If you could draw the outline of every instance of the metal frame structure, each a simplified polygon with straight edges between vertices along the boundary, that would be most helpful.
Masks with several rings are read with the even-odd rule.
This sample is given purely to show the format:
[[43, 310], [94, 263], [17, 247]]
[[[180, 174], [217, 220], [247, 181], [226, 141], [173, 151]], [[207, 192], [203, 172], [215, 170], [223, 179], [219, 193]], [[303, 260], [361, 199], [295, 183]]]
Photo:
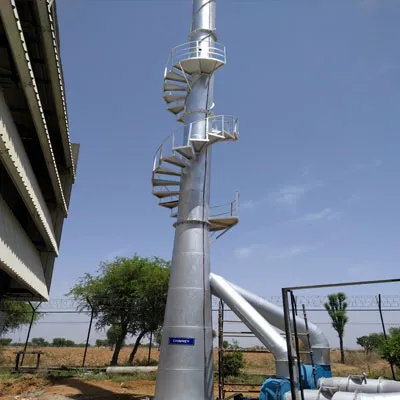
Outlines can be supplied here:
[[175, 218], [175, 235], [168, 295], [163, 330], [163, 336], [156, 385], [156, 400], [185, 399], [201, 400], [213, 398], [213, 360], [212, 315], [210, 280], [210, 251], [211, 233], [221, 230], [220, 236], [238, 223], [238, 194], [233, 203], [228, 203], [228, 210], [212, 215], [210, 204], [211, 154], [212, 145], [219, 142], [236, 141], [239, 137], [237, 117], [214, 114], [214, 73], [226, 63], [226, 48], [217, 41], [215, 25], [216, 15], [216, 0], [193, 0], [192, 22], [188, 42], [174, 47], [170, 52], [164, 73], [163, 96], [169, 110], [183, 125], [179, 130], [168, 136], [157, 150], [154, 159], [152, 175], [153, 195], [159, 198], [159, 205], [171, 210], [171, 216]]
[[[400, 278], [393, 279], [345, 282], [326, 284], [297, 286], [282, 288], [282, 296], [285, 324], [285, 329], [289, 367], [291, 390], [291, 399], [304, 400], [304, 392], [301, 381], [299, 378], [300, 374], [298, 340], [298, 336], [294, 335], [296, 328], [295, 307], [294, 294], [294, 290], [314, 289], [349, 286], [366, 285], [384, 283], [391, 283], [400, 282]], [[378, 305], [381, 315], [381, 306], [378, 301]], [[293, 342], [293, 337], [295, 340], [295, 345]], [[383, 318], [382, 320], [383, 327], [384, 329]], [[293, 314], [291, 319], [290, 313]], [[292, 333], [292, 325], [294, 331]], [[300, 387], [300, 391], [296, 388]]]
[[226, 383], [223, 369], [224, 359], [224, 353], [232, 353], [234, 352], [249, 353], [272, 354], [270, 350], [259, 350], [237, 349], [239, 350], [231, 349], [224, 349], [223, 344], [225, 337], [237, 338], [244, 337], [249, 338], [257, 336], [249, 331], [238, 332], [234, 331], [224, 331], [224, 323], [244, 323], [239, 320], [228, 320], [224, 319], [225, 312], [234, 312], [231, 310], [225, 308], [225, 303], [220, 298], [219, 302], [218, 313], [218, 385], [219, 399], [225, 399], [225, 393], [240, 393], [243, 391], [239, 389], [226, 389], [225, 385], [232, 387], [238, 387], [242, 386], [251, 387], [258, 387], [258, 390], [254, 389], [244, 390], [248, 393], [259, 393], [260, 384], [230, 383]]

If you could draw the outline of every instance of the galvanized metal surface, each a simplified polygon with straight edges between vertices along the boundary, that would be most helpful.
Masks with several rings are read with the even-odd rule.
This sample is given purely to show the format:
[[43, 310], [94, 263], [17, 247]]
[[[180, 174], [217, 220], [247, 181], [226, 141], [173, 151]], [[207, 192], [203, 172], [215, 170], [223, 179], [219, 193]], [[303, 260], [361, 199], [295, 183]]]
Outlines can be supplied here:
[[223, 300], [240, 319], [274, 355], [276, 364], [276, 376], [282, 378], [288, 378], [289, 374], [288, 365], [287, 348], [285, 340], [260, 314], [222, 277], [211, 273], [210, 276], [210, 282], [213, 293]]
[[65, 161], [67, 168], [71, 168], [71, 172], [75, 180], [76, 167], [72, 153], [72, 149], [70, 140], [68, 119], [64, 89], [61, 61], [57, 42], [56, 38], [55, 25], [57, 21], [53, 21], [52, 12], [49, 6], [49, 0], [35, 0], [34, 5], [36, 8], [41, 30], [46, 63], [50, 75], [52, 91], [62, 139]]
[[[285, 330], [284, 315], [283, 309], [244, 289], [234, 284], [229, 282], [235, 290], [245, 298], [258, 312], [274, 326], [282, 330]], [[319, 364], [330, 365], [330, 348], [328, 340], [320, 328], [310, 322], [308, 322], [308, 328], [313, 354], [315, 364]], [[304, 319], [297, 317], [296, 322], [298, 333], [303, 334], [307, 332], [307, 328]], [[301, 335], [300, 337], [304, 342], [307, 348], [308, 344], [305, 336]]]
[[32, 117], [38, 136], [43, 154], [45, 159], [53, 189], [59, 204], [62, 207], [65, 217], [68, 212], [66, 203], [50, 139], [46, 121], [38, 90], [21, 24], [17, 9], [13, 2], [1, 0], [0, 15], [11, 49], [12, 53], [19, 76]]
[[4, 200], [0, 195], [0, 263], [3, 270], [9, 275], [29, 288], [40, 297], [47, 300], [49, 296], [42, 267], [42, 263], [38, 252], [34, 245], [9, 208]]
[[48, 208], [41, 192], [40, 188], [19, 134], [7, 105], [1, 87], [0, 89], [0, 159], [7, 170], [7, 172], [12, 179], [31, 216], [48, 247], [48, 249], [58, 254], [58, 246], [53, 228], [52, 220]]
[[[181, 178], [178, 211], [178, 219], [175, 225], [175, 236], [167, 303], [164, 324], [159, 366], [156, 385], [156, 400], [185, 400], [189, 398], [196, 400], [213, 399], [213, 375], [211, 301], [211, 295], [209, 278], [210, 270], [209, 249], [210, 245], [209, 216], [211, 154], [211, 146], [204, 146], [190, 162], [190, 167], [183, 168], [185, 172]], [[198, 140], [206, 139], [207, 127], [205, 120], [213, 103], [213, 77], [212, 72], [204, 74], [200, 71], [191, 75], [191, 88], [186, 98], [184, 123], [187, 125], [195, 121], [204, 120], [193, 125], [190, 134], [193, 139]], [[192, 30], [189, 41], [203, 41], [205, 49], [212, 46], [214, 42], [212, 33], [215, 28], [215, 0], [194, 0]], [[189, 129], [185, 127], [184, 138], [189, 139]]]

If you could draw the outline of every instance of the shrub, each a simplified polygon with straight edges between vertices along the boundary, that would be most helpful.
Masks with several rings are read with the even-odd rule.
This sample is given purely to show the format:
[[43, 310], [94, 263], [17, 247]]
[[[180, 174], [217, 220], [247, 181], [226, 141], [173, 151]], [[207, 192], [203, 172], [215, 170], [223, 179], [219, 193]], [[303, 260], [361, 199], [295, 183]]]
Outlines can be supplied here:
[[0, 338], [0, 346], [9, 346], [11, 344], [12, 340], [11, 338]]
[[226, 353], [224, 354], [223, 363], [223, 368], [224, 376], [238, 376], [240, 373], [240, 369], [244, 367], [245, 364], [244, 359], [243, 353], [239, 352], [235, 352], [231, 353]]
[[133, 363], [133, 365], [140, 366], [157, 366], [158, 364], [158, 360], [152, 359], [150, 359], [150, 363], [148, 365], [148, 357], [144, 357], [141, 359], [135, 359]]
[[400, 367], [400, 335], [396, 334], [389, 337], [386, 342], [382, 342], [379, 348], [379, 352], [382, 358], [390, 363], [394, 364], [398, 367]]

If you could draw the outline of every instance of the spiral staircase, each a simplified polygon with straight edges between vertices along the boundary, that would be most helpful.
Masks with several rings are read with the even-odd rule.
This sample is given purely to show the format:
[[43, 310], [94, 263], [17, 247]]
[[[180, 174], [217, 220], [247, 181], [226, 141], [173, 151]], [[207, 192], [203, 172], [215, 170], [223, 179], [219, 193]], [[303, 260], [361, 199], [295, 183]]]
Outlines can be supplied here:
[[[191, 163], [204, 148], [218, 142], [235, 141], [239, 139], [238, 118], [225, 115], [214, 115], [210, 110], [207, 117], [182, 126], [164, 140], [155, 153], [152, 176], [153, 193], [159, 200], [159, 205], [171, 210], [171, 217], [178, 218], [178, 212], [181, 178], [190, 167]], [[183, 123], [188, 114], [186, 110], [186, 98], [194, 82], [194, 75], [205, 74], [210, 76], [226, 63], [226, 53], [225, 48], [222, 44], [202, 41], [192, 41], [176, 47], [171, 51], [164, 73], [163, 97], [167, 105], [167, 110], [176, 115], [178, 121]], [[227, 204], [211, 207], [209, 220], [211, 232], [219, 232], [219, 237], [238, 223], [238, 193], [235, 199]], [[198, 138], [191, 134], [197, 131], [196, 124], [201, 124], [202, 130], [205, 129], [205, 137]]]

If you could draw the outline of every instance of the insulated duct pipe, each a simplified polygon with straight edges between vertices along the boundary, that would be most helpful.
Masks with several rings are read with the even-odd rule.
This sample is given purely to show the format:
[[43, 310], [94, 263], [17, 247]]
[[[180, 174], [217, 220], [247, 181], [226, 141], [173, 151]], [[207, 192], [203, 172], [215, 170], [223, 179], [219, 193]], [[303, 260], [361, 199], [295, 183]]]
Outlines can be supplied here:
[[320, 378], [318, 382], [318, 387], [321, 388], [327, 387], [335, 389], [341, 392], [353, 392], [358, 391], [364, 393], [382, 393], [399, 392], [400, 396], [400, 382], [392, 380], [387, 380], [382, 378], [376, 379], [368, 379], [364, 376], [360, 376], [350, 376], [346, 378], [339, 377], [327, 378]]
[[[285, 331], [284, 314], [283, 309], [248, 291], [230, 282], [228, 283], [242, 296], [271, 324], [281, 330]], [[308, 322], [308, 331], [310, 335], [310, 339], [313, 355], [314, 363], [322, 365], [330, 365], [330, 346], [328, 340], [319, 327], [312, 323]], [[304, 319], [297, 317], [296, 320], [297, 330], [300, 335], [306, 333], [306, 327]], [[308, 343], [305, 336], [301, 335], [300, 338], [304, 343], [306, 348], [308, 348]]]
[[230, 284], [223, 277], [210, 273], [210, 284], [213, 291], [218, 297], [224, 301], [239, 318], [274, 355], [276, 363], [276, 376], [282, 378], [287, 378], [289, 374], [286, 341], [240, 294], [236, 292]]
[[[348, 392], [338, 392], [334, 393], [334, 391], [327, 389], [329, 390], [303, 390], [304, 400], [400, 400], [400, 393], [376, 393]], [[291, 392], [289, 390], [284, 396], [284, 400], [292, 400]]]

